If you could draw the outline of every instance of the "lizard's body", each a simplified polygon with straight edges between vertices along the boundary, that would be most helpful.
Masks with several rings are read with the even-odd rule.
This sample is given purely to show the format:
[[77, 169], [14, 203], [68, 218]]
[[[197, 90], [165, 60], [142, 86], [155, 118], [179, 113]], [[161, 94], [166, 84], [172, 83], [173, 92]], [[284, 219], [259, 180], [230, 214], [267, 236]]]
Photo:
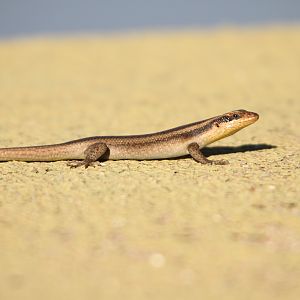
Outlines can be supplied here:
[[0, 161], [8, 161], [12, 160], [25, 161], [46, 161], [69, 160], [84, 160], [72, 166], [86, 165], [86, 167], [97, 160], [111, 159], [115, 160], [124, 159], [133, 159], [137, 160], [169, 158], [183, 156], [189, 154], [197, 161], [203, 163], [208, 163], [225, 164], [225, 161], [211, 161], [205, 158], [199, 150], [212, 142], [233, 134], [239, 130], [255, 122], [259, 116], [255, 113], [242, 110], [237, 110], [212, 118], [160, 132], [149, 134], [125, 136], [102, 136], [90, 137], [59, 144], [40, 146], [0, 148]]

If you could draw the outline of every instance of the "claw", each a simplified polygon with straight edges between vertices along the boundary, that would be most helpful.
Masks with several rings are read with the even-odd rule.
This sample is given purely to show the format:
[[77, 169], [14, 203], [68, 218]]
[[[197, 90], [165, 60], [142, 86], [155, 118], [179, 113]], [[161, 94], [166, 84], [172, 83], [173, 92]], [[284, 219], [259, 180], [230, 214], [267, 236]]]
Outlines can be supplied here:
[[68, 166], [71, 168], [75, 168], [83, 166], [86, 168], [88, 168], [90, 166], [94, 167], [99, 166], [101, 165], [99, 161], [92, 162], [88, 162], [88, 161], [83, 160], [81, 161], [71, 161], [67, 163], [67, 167]]
[[227, 160], [215, 160], [217, 161], [212, 161], [213, 164], [218, 165], [225, 165], [229, 164], [229, 161]]

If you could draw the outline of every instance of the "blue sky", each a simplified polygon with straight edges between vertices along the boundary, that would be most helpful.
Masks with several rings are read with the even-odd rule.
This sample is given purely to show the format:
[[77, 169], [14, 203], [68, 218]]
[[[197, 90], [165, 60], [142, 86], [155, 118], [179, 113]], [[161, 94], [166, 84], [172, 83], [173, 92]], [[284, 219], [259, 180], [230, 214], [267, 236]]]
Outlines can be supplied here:
[[104, 32], [152, 29], [164, 29], [195, 27], [206, 27], [228, 25], [250, 25], [292, 23], [300, 23], [300, 0], [201, 0], [80, 0], [5, 0], [0, 0], [0, 38], [34, 35], [62, 33]]

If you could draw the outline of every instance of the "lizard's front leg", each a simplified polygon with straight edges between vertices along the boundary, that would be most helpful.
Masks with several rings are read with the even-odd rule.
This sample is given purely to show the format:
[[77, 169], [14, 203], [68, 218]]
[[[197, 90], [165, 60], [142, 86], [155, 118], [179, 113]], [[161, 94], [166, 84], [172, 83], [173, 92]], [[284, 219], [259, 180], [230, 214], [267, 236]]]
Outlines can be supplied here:
[[205, 157], [201, 151], [199, 145], [196, 143], [192, 143], [190, 144], [189, 144], [187, 149], [189, 153], [195, 161], [196, 161], [203, 164], [208, 164], [225, 165], [230, 163], [226, 160], [210, 160]]

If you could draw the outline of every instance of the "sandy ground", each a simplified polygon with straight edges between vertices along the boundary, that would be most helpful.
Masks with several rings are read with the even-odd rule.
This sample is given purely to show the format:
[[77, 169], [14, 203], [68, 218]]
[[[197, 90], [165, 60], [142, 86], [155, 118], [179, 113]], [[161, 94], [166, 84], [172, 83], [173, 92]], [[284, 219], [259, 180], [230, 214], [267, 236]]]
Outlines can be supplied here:
[[173, 127], [240, 108], [258, 112], [261, 120], [242, 131], [213, 145], [205, 153], [216, 159], [229, 159], [229, 166], [201, 166], [189, 158], [157, 161], [109, 161], [98, 167], [70, 169], [65, 162], [41, 163], [7, 162], [0, 164], [0, 299], [19, 299], [286, 299], [300, 299], [300, 206], [299, 163], [300, 27], [240, 29], [229, 28], [210, 31], [150, 33], [124, 36], [55, 38], [2, 41], [0, 47], [0, 146], [11, 146], [56, 143], [86, 136], [145, 133]]

